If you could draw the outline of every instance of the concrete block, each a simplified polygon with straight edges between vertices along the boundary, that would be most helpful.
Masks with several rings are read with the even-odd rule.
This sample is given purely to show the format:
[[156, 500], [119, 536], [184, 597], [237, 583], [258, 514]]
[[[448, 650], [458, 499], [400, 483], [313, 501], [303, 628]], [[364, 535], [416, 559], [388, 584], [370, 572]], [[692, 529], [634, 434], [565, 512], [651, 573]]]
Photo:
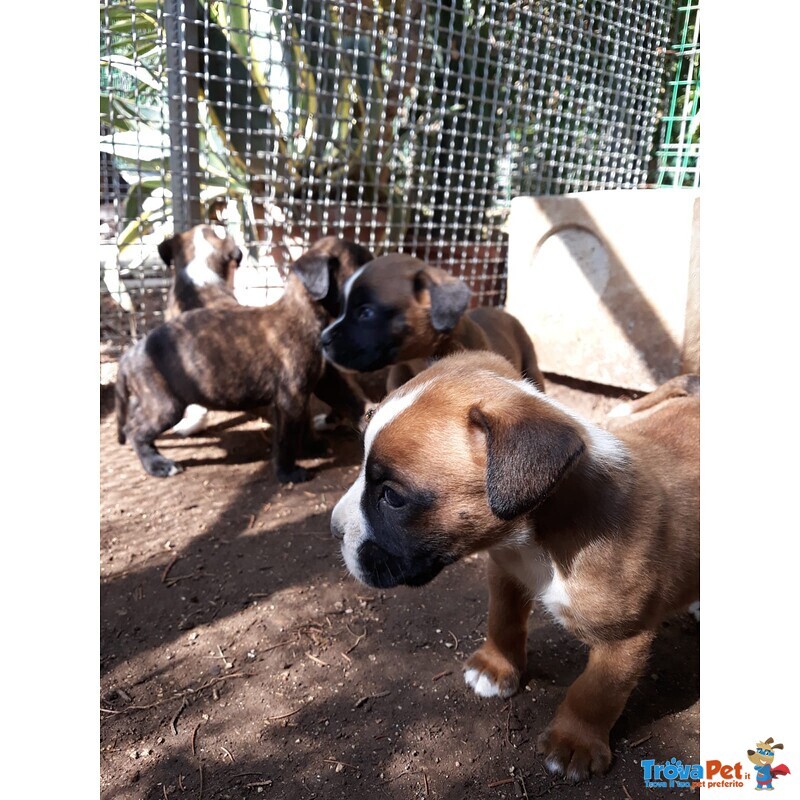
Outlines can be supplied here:
[[[699, 316], [697, 243], [699, 235], [699, 196], [695, 190], [662, 190], [589, 191], [562, 196], [514, 198], [509, 223], [509, 253], [507, 310], [521, 320], [532, 337], [542, 371], [629, 389], [649, 391], [682, 371], [682, 363], [699, 365]], [[690, 273], [694, 275], [690, 294]]]

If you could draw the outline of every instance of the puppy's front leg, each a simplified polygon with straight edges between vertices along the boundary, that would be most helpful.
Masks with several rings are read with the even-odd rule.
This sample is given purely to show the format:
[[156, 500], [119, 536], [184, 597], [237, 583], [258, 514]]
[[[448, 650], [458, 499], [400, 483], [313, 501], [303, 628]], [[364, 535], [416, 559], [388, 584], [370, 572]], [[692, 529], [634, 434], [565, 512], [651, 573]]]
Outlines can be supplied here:
[[507, 697], [519, 690], [520, 678], [526, 664], [527, 628], [532, 603], [528, 591], [490, 558], [488, 568], [489, 592], [489, 610], [487, 642], [472, 655], [466, 664], [465, 680], [478, 695], [485, 697], [498, 696]]
[[331, 407], [331, 413], [318, 422], [315, 419], [315, 426], [317, 430], [328, 430], [336, 427], [340, 420], [355, 426], [360, 423], [365, 411], [366, 400], [354, 386], [350, 384], [347, 378], [332, 365], [326, 361], [323, 372], [314, 390], [316, 396]]
[[652, 632], [645, 632], [634, 637], [620, 641], [605, 643], [591, 647], [587, 668], [570, 687], [553, 720], [538, 740], [537, 750], [544, 755], [547, 768], [553, 773], [565, 775], [568, 780], [578, 781], [606, 771], [611, 763], [609, 736], [611, 729], [621, 713], [646, 664], [653, 636]]
[[296, 462], [301, 447], [304, 431], [308, 423], [308, 411], [306, 407], [302, 409], [299, 416], [287, 414], [279, 408], [275, 408], [275, 433], [273, 441], [274, 458], [277, 480], [282, 483], [299, 483], [308, 481], [312, 476], [307, 470], [300, 466]]

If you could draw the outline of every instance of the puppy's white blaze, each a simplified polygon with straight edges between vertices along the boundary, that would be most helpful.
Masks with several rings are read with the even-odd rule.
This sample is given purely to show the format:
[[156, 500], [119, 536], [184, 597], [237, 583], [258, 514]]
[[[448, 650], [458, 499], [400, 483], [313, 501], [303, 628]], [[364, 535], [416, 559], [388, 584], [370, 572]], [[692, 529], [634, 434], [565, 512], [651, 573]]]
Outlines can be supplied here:
[[365, 433], [364, 444], [364, 455], [362, 467], [362, 474], [373, 443], [379, 432], [416, 401], [428, 386], [428, 381], [408, 391], [396, 393], [380, 406], [371, 419]]
[[172, 432], [184, 437], [189, 436], [205, 428], [207, 420], [207, 409], [197, 404], [190, 404], [185, 410], [183, 419], [176, 425], [172, 428]]
[[358, 563], [357, 554], [360, 546], [369, 534], [368, 524], [361, 509], [361, 500], [364, 488], [363, 468], [362, 472], [350, 488], [334, 507], [331, 519], [331, 526], [344, 531], [341, 547], [342, 555], [349, 571], [361, 582], [365, 582]]
[[204, 237], [204, 228], [201, 226], [196, 229], [193, 235], [194, 257], [185, 267], [185, 272], [193, 284], [199, 287], [222, 282], [222, 278], [209, 268], [207, 262], [209, 257], [214, 253], [215, 249], [211, 243]]
[[610, 432], [590, 422], [565, 405], [543, 393], [531, 383], [525, 380], [502, 379], [532, 396], [537, 397], [567, 415], [581, 426], [587, 434], [589, 448], [592, 458], [599, 464], [608, 468], [617, 468], [622, 467], [628, 462], [628, 453], [622, 442]]
[[345, 282], [342, 288], [342, 293], [343, 297], [342, 304], [342, 312], [340, 316], [330, 324], [330, 327], [341, 322], [344, 318], [346, 313], [348, 298], [354, 283], [364, 270], [367, 265], [365, 264], [358, 268]]
[[361, 502], [365, 486], [365, 465], [375, 438], [381, 430], [405, 410], [411, 406], [428, 384], [424, 384], [408, 392], [399, 395], [395, 394], [381, 406], [372, 418], [365, 433], [363, 462], [357, 479], [335, 506], [331, 519], [332, 526], [344, 532], [341, 546], [343, 558], [348, 569], [358, 580], [365, 582], [357, 558], [358, 550], [362, 543], [371, 536], [367, 520], [361, 508]]

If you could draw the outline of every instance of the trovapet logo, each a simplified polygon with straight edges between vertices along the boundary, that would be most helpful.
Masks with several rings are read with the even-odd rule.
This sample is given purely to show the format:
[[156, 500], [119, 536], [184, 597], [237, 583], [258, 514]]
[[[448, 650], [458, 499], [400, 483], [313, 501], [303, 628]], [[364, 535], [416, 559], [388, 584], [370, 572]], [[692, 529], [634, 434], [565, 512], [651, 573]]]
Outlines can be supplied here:
[[754, 782], [756, 791], [771, 791], [775, 789], [773, 782], [776, 778], [789, 775], [791, 770], [784, 764], [773, 765], [776, 750], [783, 750], [784, 744], [775, 742], [772, 737], [762, 742], [757, 742], [755, 750], [747, 750], [748, 760], [753, 764], [753, 768], [744, 768], [741, 762], [730, 764], [714, 759], [707, 760], [704, 764], [683, 764], [680, 760], [673, 758], [663, 763], [656, 763], [654, 759], [642, 760], [643, 780], [645, 788], [682, 788], [686, 789], [705, 788], [742, 788], [749, 782]]
[[728, 786], [735, 787], [744, 787], [744, 781], [749, 775], [743, 772], [742, 763], [729, 765], [717, 760], [709, 760], [702, 764], [685, 764], [674, 758], [661, 765], [652, 760], [643, 760], [641, 763], [645, 788], [684, 788], [689, 789], [701, 787], [707, 788]]

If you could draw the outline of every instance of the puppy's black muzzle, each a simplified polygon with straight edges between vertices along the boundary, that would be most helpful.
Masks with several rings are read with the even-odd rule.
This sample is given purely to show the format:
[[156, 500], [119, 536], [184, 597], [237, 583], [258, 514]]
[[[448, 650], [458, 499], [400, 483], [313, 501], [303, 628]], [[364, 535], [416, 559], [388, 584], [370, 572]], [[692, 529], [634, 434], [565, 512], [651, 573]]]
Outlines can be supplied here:
[[327, 349], [331, 347], [334, 342], [336, 337], [334, 329], [336, 323], [334, 323], [323, 330], [321, 336], [321, 342], [323, 349]]
[[333, 323], [323, 330], [320, 340], [324, 357], [330, 362], [343, 369], [361, 372], [373, 372], [394, 363], [396, 353], [392, 347], [384, 342], [372, 340], [373, 334], [355, 329], [345, 323], [338, 321]]
[[411, 556], [395, 555], [384, 549], [371, 540], [366, 540], [359, 548], [357, 557], [365, 582], [377, 588], [389, 588], [402, 584], [410, 586], [422, 586], [434, 578], [450, 561], [431, 553], [416, 553]]

